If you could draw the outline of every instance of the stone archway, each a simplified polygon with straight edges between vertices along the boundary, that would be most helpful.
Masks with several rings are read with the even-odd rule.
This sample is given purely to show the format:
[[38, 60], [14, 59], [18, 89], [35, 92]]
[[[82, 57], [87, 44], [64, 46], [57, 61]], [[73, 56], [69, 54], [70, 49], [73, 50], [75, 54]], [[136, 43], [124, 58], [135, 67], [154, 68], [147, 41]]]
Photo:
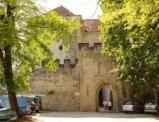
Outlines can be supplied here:
[[96, 111], [99, 111], [99, 98], [98, 100], [100, 90], [104, 87], [106, 86], [109, 87], [112, 93], [113, 105], [112, 104], [113, 108], [113, 111], [118, 111], [119, 109], [119, 104], [118, 106], [119, 102], [118, 99], [119, 101], [118, 97], [119, 98], [117, 94], [117, 89], [114, 87], [116, 86], [114, 86], [109, 83], [104, 83], [102, 84], [97, 88], [96, 93]]
[[98, 97], [98, 104], [99, 102], [98, 107], [99, 112], [104, 112], [105, 111], [104, 108], [103, 101], [107, 101], [107, 104], [109, 101], [112, 105], [112, 109], [113, 107], [113, 95], [111, 90], [108, 86], [104, 86], [100, 89]]

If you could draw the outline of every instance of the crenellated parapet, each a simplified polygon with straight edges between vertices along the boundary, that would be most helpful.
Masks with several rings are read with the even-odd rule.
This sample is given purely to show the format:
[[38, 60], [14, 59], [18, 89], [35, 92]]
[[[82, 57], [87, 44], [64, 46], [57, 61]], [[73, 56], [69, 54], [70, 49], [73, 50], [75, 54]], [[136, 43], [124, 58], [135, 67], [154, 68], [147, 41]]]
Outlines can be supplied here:
[[102, 45], [102, 43], [78, 43], [78, 50], [79, 52], [90, 51], [88, 50], [100, 52]]
[[84, 58], [89, 58], [93, 59], [94, 57], [94, 59], [99, 57], [100, 58], [104, 57], [103, 58], [106, 56], [103, 54], [101, 54], [102, 43], [79, 43], [78, 46], [78, 50], [79, 58], [84, 57], [82, 58], [86, 57]]

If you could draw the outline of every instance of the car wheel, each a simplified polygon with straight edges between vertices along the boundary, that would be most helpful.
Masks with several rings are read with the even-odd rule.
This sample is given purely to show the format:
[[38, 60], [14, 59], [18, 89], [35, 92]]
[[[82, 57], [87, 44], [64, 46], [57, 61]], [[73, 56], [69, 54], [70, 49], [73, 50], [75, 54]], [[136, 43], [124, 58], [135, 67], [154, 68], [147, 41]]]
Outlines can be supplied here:
[[159, 113], [157, 112], [155, 112], [154, 115], [158, 115]]
[[32, 113], [34, 112], [30, 111], [30, 115], [34, 114]]
[[133, 113], [137, 113], [137, 110], [135, 108]]
[[148, 114], [148, 112], [144, 112], [144, 114]]
[[36, 110], [36, 113], [39, 113], [39, 110]]
[[126, 111], [123, 113], [127, 114], [129, 112]]

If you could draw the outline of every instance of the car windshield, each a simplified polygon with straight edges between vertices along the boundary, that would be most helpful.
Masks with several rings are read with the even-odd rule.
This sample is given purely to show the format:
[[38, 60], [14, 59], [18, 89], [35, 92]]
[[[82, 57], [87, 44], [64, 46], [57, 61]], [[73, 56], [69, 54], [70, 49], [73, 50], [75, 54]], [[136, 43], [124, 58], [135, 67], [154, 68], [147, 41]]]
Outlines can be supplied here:
[[155, 101], [153, 100], [149, 101], [148, 101], [144, 104], [147, 105], [155, 105]]
[[125, 102], [125, 105], [133, 105], [133, 102], [132, 101], [129, 101]]

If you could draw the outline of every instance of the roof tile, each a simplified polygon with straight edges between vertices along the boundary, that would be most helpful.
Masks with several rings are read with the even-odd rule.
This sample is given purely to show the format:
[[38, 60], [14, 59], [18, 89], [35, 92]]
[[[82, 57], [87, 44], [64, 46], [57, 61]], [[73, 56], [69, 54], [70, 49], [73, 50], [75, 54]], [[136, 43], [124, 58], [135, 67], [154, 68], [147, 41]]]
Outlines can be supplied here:
[[76, 16], [74, 14], [64, 7], [62, 6], [60, 6], [52, 10], [54, 11], [59, 15], [64, 17], [71, 16]]

